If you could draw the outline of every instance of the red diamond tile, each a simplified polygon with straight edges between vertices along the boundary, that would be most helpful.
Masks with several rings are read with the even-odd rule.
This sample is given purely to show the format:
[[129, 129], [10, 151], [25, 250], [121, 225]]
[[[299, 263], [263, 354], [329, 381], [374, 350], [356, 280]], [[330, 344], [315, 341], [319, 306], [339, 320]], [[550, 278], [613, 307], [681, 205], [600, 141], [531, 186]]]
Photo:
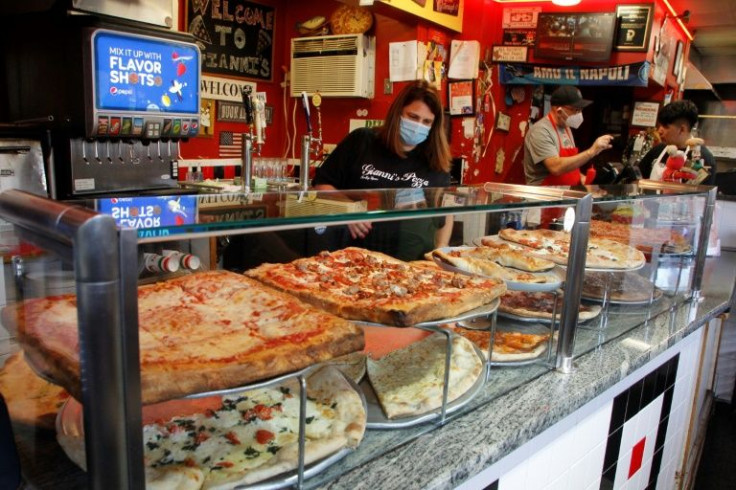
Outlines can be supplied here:
[[644, 437], [633, 447], [628, 475], [629, 479], [641, 468], [646, 439], [646, 437]]

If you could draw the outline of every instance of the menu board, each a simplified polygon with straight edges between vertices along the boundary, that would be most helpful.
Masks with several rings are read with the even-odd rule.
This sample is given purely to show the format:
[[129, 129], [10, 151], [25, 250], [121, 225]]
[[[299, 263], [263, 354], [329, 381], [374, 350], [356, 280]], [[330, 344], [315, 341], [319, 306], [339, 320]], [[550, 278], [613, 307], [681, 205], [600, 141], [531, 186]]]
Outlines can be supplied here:
[[200, 0], [188, 0], [186, 10], [187, 31], [195, 37], [202, 52], [202, 72], [269, 81], [273, 78], [273, 65], [275, 9], [270, 6], [242, 0], [236, 1], [211, 2]]
[[95, 109], [99, 111], [117, 111], [143, 113], [168, 113], [197, 115], [199, 111], [199, 51], [196, 45], [172, 40], [106, 30], [96, 30], [92, 36], [92, 50]]
[[538, 17], [536, 42], [534, 54], [536, 58], [593, 61], [606, 61], [610, 59], [616, 21], [615, 13], [540, 13]]

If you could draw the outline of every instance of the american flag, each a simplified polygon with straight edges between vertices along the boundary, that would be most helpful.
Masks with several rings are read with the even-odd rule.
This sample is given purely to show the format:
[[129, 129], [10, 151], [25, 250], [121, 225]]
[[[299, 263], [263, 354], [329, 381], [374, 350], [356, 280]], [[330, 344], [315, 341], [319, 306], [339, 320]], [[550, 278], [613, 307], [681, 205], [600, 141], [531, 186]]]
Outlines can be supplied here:
[[230, 131], [221, 131], [219, 134], [219, 157], [224, 158], [238, 158], [242, 156], [242, 133], [238, 133]]

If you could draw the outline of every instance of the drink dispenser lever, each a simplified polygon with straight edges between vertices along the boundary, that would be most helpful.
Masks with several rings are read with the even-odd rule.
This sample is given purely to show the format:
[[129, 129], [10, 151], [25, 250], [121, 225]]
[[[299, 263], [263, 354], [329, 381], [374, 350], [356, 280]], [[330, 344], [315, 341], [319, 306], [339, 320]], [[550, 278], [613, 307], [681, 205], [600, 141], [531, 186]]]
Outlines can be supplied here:
[[241, 170], [242, 188], [242, 193], [249, 193], [252, 178], [253, 168], [253, 157], [252, 153], [253, 147], [253, 105], [251, 97], [252, 91], [251, 87], [247, 86], [242, 89], [241, 93], [243, 100], [246, 116], [246, 122], [249, 127], [249, 132], [242, 135], [243, 142], [242, 151], [242, 166]]
[[311, 117], [308, 98], [307, 94], [303, 91], [301, 94], [303, 107], [306, 120], [307, 129], [308, 135], [312, 133]]

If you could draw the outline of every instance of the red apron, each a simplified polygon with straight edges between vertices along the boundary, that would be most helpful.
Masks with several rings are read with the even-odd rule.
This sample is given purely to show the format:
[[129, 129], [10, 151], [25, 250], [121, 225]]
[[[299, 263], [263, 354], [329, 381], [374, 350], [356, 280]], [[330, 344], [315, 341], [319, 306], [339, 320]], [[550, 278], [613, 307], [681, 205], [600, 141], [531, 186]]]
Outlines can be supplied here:
[[[542, 185], [557, 186], [573, 186], [580, 185], [581, 181], [581, 174], [579, 168], [558, 176], [549, 175], [543, 180]], [[542, 209], [540, 219], [542, 228], [548, 228], [550, 223], [562, 216], [564, 210], [557, 208]], [[559, 157], [568, 157], [577, 155], [579, 151], [577, 147], [571, 148], [564, 148], [555, 122], [552, 118], [551, 113], [547, 115], [555, 128], [555, 132], [558, 138], [559, 148]], [[565, 128], [571, 142], [572, 138], [569, 128]]]
[[[549, 175], [543, 180], [542, 185], [557, 186], [575, 186], [581, 184], [581, 174], [579, 168], [558, 176]], [[558, 138], [559, 148], [559, 157], [569, 157], [577, 155], [579, 151], [577, 147], [571, 148], [564, 148], [555, 122], [549, 113], [548, 117], [555, 128], [555, 132]], [[573, 141], [569, 128], [565, 128], [569, 138]]]

